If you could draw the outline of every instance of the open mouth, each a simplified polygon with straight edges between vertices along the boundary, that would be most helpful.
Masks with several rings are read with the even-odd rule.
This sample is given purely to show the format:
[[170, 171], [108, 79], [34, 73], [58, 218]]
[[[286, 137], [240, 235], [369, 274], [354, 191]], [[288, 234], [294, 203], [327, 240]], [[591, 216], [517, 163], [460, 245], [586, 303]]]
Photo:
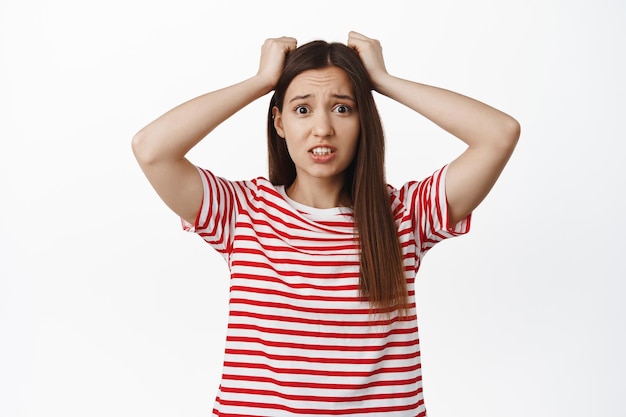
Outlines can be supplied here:
[[309, 151], [315, 156], [326, 156], [331, 154], [335, 151], [331, 148], [329, 147], [319, 146], [321, 147], [316, 147]]

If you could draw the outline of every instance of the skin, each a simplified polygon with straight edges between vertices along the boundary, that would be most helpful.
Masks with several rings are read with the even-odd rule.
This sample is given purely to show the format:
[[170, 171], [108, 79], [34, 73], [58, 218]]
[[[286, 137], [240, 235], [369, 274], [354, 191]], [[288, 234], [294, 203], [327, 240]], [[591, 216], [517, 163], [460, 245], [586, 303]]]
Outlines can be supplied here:
[[[341, 193], [344, 183], [344, 173], [354, 158], [358, 142], [360, 128], [358, 111], [349, 79], [345, 72], [336, 66], [317, 70], [306, 71], [296, 76], [286, 90], [283, 112], [276, 107], [273, 108], [274, 124], [279, 135], [285, 139], [289, 153], [296, 167], [296, 178], [287, 190], [288, 196], [299, 203], [318, 208], [328, 208], [351, 204], [349, 197]], [[328, 155], [316, 156], [311, 150], [322, 147], [333, 151]]]
[[[448, 202], [448, 217], [451, 224], [459, 222], [477, 207], [492, 188], [514, 149], [520, 134], [520, 127], [517, 121], [506, 114], [483, 103], [451, 91], [399, 78], [389, 74], [385, 66], [380, 42], [356, 32], [349, 32], [347, 44], [357, 51], [369, 74], [376, 91], [414, 110], [464, 142], [468, 147], [449, 166], [445, 184]], [[258, 72], [253, 76], [237, 84], [203, 95], [177, 106], [139, 131], [132, 140], [133, 151], [143, 171], [164, 202], [176, 213], [190, 223], [194, 223], [203, 195], [201, 179], [195, 167], [185, 157], [187, 152], [221, 123], [246, 105], [272, 91], [282, 71], [286, 54], [296, 48], [296, 39], [289, 37], [266, 39], [263, 45]], [[298, 77], [305, 88], [293, 94], [313, 93], [312, 112], [301, 120], [293, 117], [286, 106], [282, 112], [276, 111], [277, 129], [281, 129], [296, 163], [297, 183], [287, 191], [296, 201], [315, 206], [341, 205], [344, 199], [339, 186], [344, 159], [349, 153], [349, 146], [340, 145], [341, 162], [322, 168], [306, 162], [303, 152], [322, 136], [334, 143], [350, 143], [352, 133], [334, 113], [330, 111], [334, 86], [340, 92], [341, 77], [322, 73], [302, 74]]]

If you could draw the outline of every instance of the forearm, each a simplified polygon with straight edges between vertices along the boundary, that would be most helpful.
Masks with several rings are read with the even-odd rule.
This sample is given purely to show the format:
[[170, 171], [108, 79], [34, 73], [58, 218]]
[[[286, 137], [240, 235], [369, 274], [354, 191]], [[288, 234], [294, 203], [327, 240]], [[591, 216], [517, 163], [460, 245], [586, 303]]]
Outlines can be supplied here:
[[519, 125], [512, 117], [486, 104], [452, 91], [406, 80], [387, 74], [374, 84], [376, 91], [414, 110], [442, 128], [463, 141], [471, 147], [487, 145], [500, 146], [514, 146], [519, 134]]
[[196, 97], [172, 109], [155, 120], [139, 131], [133, 139], [133, 149], [140, 162], [147, 163], [157, 162], [166, 159], [171, 160], [184, 158], [188, 151], [192, 148], [220, 124], [248, 104], [270, 92], [272, 88], [257, 75], [237, 84]]

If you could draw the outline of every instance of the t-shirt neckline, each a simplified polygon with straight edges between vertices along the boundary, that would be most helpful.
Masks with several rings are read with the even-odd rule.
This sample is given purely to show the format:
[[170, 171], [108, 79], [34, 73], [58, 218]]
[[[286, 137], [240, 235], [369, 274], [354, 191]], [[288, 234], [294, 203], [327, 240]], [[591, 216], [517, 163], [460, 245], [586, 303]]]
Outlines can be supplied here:
[[279, 185], [275, 187], [275, 188], [287, 203], [295, 209], [303, 214], [318, 216], [327, 217], [350, 213], [352, 212], [352, 208], [347, 207], [318, 208], [305, 205], [294, 200], [289, 197], [286, 192], [284, 185]]

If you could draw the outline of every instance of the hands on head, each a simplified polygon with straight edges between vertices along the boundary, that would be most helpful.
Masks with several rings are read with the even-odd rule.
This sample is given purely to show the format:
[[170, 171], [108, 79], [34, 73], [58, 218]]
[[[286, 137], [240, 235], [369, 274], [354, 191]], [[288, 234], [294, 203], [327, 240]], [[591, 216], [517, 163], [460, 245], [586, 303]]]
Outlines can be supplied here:
[[[377, 92], [415, 111], [468, 145], [466, 150], [448, 166], [446, 177], [446, 195], [448, 203], [448, 217], [450, 224], [455, 224], [465, 218], [485, 197], [497, 179], [512, 153], [520, 134], [520, 124], [508, 115], [481, 102], [451, 91], [392, 76], [386, 70], [380, 42], [357, 32], [349, 32], [346, 47], [354, 49], [363, 65], [359, 72], [367, 72], [372, 86], [360, 84], [366, 74], [360, 74], [353, 88], [360, 89], [373, 87]], [[236, 84], [204, 94], [173, 108], [142, 129], [133, 137], [133, 150], [145, 174], [164, 201], [183, 218], [190, 222], [194, 222], [203, 193], [202, 185], [196, 167], [185, 158], [188, 151], [220, 124], [248, 104], [275, 89], [283, 74], [287, 55], [297, 49], [297, 39], [290, 37], [266, 39], [262, 48], [259, 68], [256, 75]], [[295, 71], [311, 68], [307, 63], [296, 62]], [[320, 50], [317, 43], [310, 42], [311, 51]], [[306, 54], [309, 49], [298, 49]], [[371, 126], [376, 131], [381, 129]]]
[[282, 37], [278, 38], [272, 38], [266, 39], [262, 47], [259, 68], [256, 75], [262, 79], [273, 89], [281, 75], [286, 57], [289, 52], [296, 49], [297, 45], [297, 40], [292, 37]]
[[[281, 75], [287, 54], [297, 48], [297, 40], [292, 37], [270, 38], [266, 39], [262, 46], [260, 62], [257, 76], [261, 77], [272, 89], [276, 84]], [[378, 85], [378, 80], [388, 74], [386, 69], [382, 51], [382, 47], [379, 41], [354, 31], [350, 31], [346, 45], [356, 51], [369, 74], [374, 86]]]

